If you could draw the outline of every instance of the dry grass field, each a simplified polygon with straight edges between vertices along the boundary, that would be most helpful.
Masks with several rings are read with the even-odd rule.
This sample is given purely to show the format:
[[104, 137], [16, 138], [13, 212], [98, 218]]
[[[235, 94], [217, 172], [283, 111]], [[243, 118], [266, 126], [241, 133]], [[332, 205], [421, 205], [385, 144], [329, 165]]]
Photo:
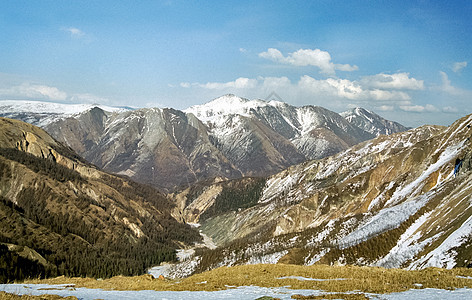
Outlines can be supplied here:
[[472, 269], [459, 268], [450, 270], [446, 269], [430, 268], [423, 270], [410, 271], [401, 269], [388, 269], [373, 267], [341, 266], [328, 266], [324, 265], [306, 266], [277, 264], [273, 265], [247, 265], [231, 267], [223, 267], [179, 280], [156, 279], [149, 275], [130, 277], [117, 276], [108, 279], [74, 278], [59, 277], [45, 280], [31, 280], [27, 283], [60, 284], [73, 284], [77, 287], [95, 288], [121, 290], [144, 290], [193, 291], [200, 290], [211, 291], [225, 289], [239, 286], [284, 287], [289, 286], [293, 289], [307, 289], [320, 290], [332, 293], [342, 293], [354, 291], [365, 293], [377, 293], [381, 294], [405, 291], [411, 289], [425, 288], [452, 289], [468, 287], [472, 289]]

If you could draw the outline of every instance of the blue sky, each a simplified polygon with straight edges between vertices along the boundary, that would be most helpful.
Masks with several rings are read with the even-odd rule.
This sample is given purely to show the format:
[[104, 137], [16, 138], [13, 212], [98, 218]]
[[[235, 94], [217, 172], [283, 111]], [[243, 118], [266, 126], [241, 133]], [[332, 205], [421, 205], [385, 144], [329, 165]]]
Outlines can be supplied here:
[[338, 112], [357, 106], [370, 109], [385, 117], [413, 126], [424, 124], [448, 124], [472, 111], [472, 2], [468, 1], [32, 1], [1, 1], [0, 9], [0, 99], [28, 99], [76, 103], [86, 102], [137, 107], [157, 106], [184, 109], [192, 105], [201, 104], [227, 93], [253, 99], [264, 99], [274, 91], [285, 101], [294, 105], [320, 105]]

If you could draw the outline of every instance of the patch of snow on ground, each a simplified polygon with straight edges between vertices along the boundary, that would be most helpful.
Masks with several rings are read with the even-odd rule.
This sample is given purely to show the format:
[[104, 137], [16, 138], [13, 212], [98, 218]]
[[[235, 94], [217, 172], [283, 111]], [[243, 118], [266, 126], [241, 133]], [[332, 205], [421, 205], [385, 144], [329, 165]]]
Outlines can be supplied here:
[[[309, 246], [313, 246], [319, 243], [325, 239], [330, 233], [334, 228], [335, 221], [334, 220], [330, 220], [325, 226], [323, 230], [319, 233], [318, 233], [316, 237], [312, 237], [311, 239], [307, 241], [306, 245]], [[314, 225], [316, 225], [313, 223], [309, 225], [308, 224], [308, 228], [315, 227]]]
[[[155, 291], [151, 290], [131, 291], [104, 290], [98, 289], [76, 288], [71, 285], [22, 284], [0, 284], [0, 291], [20, 295], [31, 295], [38, 296], [48, 294], [58, 295], [64, 297], [73, 296], [83, 300], [102, 299], [106, 300], [125, 299], [138, 299], [142, 300], [165, 299], [203, 299], [207, 300], [226, 299], [232, 299], [251, 300], [266, 296], [281, 299], [292, 299], [292, 295], [302, 295], [306, 296], [313, 295], [317, 296], [331, 294], [316, 290], [299, 290], [282, 287], [273, 288], [253, 286], [245, 286], [216, 291]], [[427, 289], [413, 289], [403, 292], [388, 294], [374, 294], [366, 293], [365, 296], [370, 299], [404, 300], [431, 299], [451, 299], [453, 300], [472, 299], [472, 289], [466, 288], [452, 290], [448, 290], [425, 288]], [[347, 292], [347, 294], [356, 293], [358, 295], [359, 291]]]
[[37, 101], [13, 100], [0, 100], [0, 106], [2, 113], [17, 113], [21, 112], [42, 113], [48, 113], [65, 114], [70, 115], [79, 113], [85, 111], [94, 107], [98, 107], [105, 111], [111, 112], [118, 111], [127, 111], [128, 109], [106, 106], [98, 104], [66, 104], [49, 102]]
[[249, 299], [251, 300], [265, 296], [283, 299], [292, 299], [291, 296], [297, 294], [305, 295], [320, 294], [320, 291], [312, 290], [294, 290], [283, 287], [275, 288], [269, 288], [253, 286], [246, 286], [210, 292], [206, 291], [154, 291], [150, 290], [132, 291], [123, 291], [80, 288], [75, 288], [63, 285], [27, 284], [0, 284], [0, 291], [21, 295], [34, 295], [55, 294], [63, 297], [74, 296], [80, 299], [86, 300], [99, 299], [109, 300], [122, 299], [138, 299], [142, 300], [167, 299], [204, 299], [208, 300], [217, 299]]
[[195, 250], [193, 249], [178, 249], [176, 255], [179, 261], [183, 261], [189, 259], [195, 252]]
[[277, 279], [294, 279], [302, 281], [317, 281], [321, 282], [326, 281], [334, 281], [345, 280], [349, 280], [345, 278], [323, 279], [311, 278], [309, 278], [301, 276], [286, 276], [282, 277], [275, 278]]
[[465, 142], [462, 142], [454, 146], [449, 147], [442, 153], [437, 161], [431, 165], [417, 178], [415, 180], [404, 187], [399, 187], [394, 193], [391, 198], [387, 201], [386, 205], [395, 204], [409, 196], [413, 195], [423, 185], [425, 180], [433, 173], [440, 169], [444, 165], [455, 159], [463, 146]]
[[253, 256], [250, 258], [246, 264], [250, 265], [255, 264], [275, 264], [284, 256], [288, 253], [288, 250], [284, 250], [279, 252], [268, 254], [261, 256]]
[[427, 194], [416, 198], [410, 201], [402, 203], [392, 207], [382, 209], [375, 215], [357, 229], [340, 240], [338, 245], [342, 249], [358, 244], [369, 239], [370, 238], [388, 230], [396, 228], [427, 203], [429, 199], [429, 193]]
[[441, 245], [417, 261], [410, 265], [410, 269], [414, 269], [432, 267], [443, 267], [448, 269], [453, 268], [456, 264], [454, 257], [454, 255], [449, 255], [453, 248], [458, 247], [463, 244], [472, 233], [472, 216], [470, 216], [458, 229], [451, 234], [443, 241]]
[[417, 241], [421, 238], [422, 234], [420, 232], [416, 232], [428, 219], [432, 212], [428, 212], [416, 220], [401, 236], [396, 245], [390, 251], [386, 256], [379, 260], [376, 264], [378, 266], [390, 268], [399, 268], [406, 262], [411, 259], [421, 251], [425, 246], [429, 244], [437, 238], [437, 236], [427, 239], [418, 244]]
[[310, 258], [308, 260], [308, 257], [305, 258], [305, 265], [309, 266], [313, 265], [320, 260], [323, 256], [327, 254], [330, 250], [329, 248], [324, 248], [326, 249], [322, 249], [321, 251]]
[[301, 174], [289, 174], [281, 178], [281, 175], [271, 177], [267, 182], [265, 187], [262, 193], [262, 196], [258, 203], [265, 203], [271, 200], [275, 197], [280, 195], [284, 191], [290, 189], [298, 180]]

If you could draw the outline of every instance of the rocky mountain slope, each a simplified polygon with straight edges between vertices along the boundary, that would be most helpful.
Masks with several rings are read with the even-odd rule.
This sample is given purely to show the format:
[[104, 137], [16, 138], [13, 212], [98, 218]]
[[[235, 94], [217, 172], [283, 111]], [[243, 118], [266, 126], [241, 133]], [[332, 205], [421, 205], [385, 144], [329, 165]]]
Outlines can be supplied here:
[[232, 95], [226, 95], [203, 105], [194, 106], [184, 111], [154, 108], [116, 113], [106, 112], [98, 107], [73, 116], [50, 123], [45, 128], [52, 136], [72, 148], [92, 163], [108, 171], [129, 176], [133, 179], [169, 191], [187, 187], [197, 182], [215, 178], [230, 179], [252, 176], [265, 176], [276, 173], [290, 166], [307, 160], [320, 158], [340, 152], [353, 145], [376, 136], [351, 124], [337, 113], [315, 106], [296, 107], [277, 101], [248, 100]]
[[[338, 114], [318, 106], [294, 107], [283, 102], [275, 101], [250, 100], [231, 95], [225, 95], [208, 103], [191, 107], [184, 112], [193, 114], [208, 126], [212, 135], [223, 147], [224, 151], [227, 144], [233, 145], [235, 140], [240, 140], [246, 131], [246, 124], [253, 122], [260, 122], [287, 140], [307, 159], [315, 159], [325, 157], [338, 152], [360, 142], [374, 137], [374, 135], [366, 132], [358, 127], [350, 125], [345, 119]], [[238, 145], [237, 149], [245, 149], [244, 145]]]
[[[212, 238], [219, 248], [205, 251], [197, 251], [194, 257], [176, 267], [183, 275], [224, 265], [283, 262], [310, 265], [318, 263], [331, 264], [350, 264], [417, 269], [429, 267], [444, 267], [467, 266], [472, 264], [472, 143], [472, 115], [457, 121], [449, 127], [425, 126], [389, 136], [381, 136], [354, 146], [334, 156], [297, 165], [265, 179], [261, 185], [260, 179], [219, 183], [208, 186], [194, 187], [176, 195], [176, 199], [185, 204], [182, 213], [184, 218], [192, 222], [199, 222], [201, 231]], [[235, 186], [246, 187], [244, 197], [231, 205], [227, 205], [227, 195]], [[461, 166], [458, 172], [454, 174], [455, 166], [460, 160]]]
[[366, 131], [377, 136], [382, 134], [387, 135], [408, 130], [408, 128], [396, 122], [387, 120], [372, 112], [362, 108], [357, 107], [345, 112], [339, 114], [346, 119], [349, 123]]
[[166, 196], [149, 187], [106, 173], [87, 163], [70, 149], [60, 144], [40, 128], [15, 120], [0, 118], [0, 244], [2, 272], [0, 272], [0, 281], [31, 277], [60, 275], [106, 277], [119, 274], [128, 275], [143, 273], [146, 268], [162, 261], [175, 259], [175, 249], [202, 239], [198, 233], [190, 227], [176, 221], [170, 214], [174, 206]]

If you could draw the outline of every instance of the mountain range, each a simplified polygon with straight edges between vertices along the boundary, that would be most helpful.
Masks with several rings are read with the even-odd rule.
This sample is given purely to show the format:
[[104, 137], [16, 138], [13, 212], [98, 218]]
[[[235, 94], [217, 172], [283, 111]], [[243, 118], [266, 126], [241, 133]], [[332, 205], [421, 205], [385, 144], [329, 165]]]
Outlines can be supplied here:
[[45, 103], [19, 102], [16, 106], [12, 101], [0, 103], [1, 116], [20, 119], [41, 126], [56, 139], [74, 150], [88, 161], [107, 171], [128, 176], [136, 181], [154, 186], [164, 191], [175, 191], [189, 186], [195, 183], [209, 180], [232, 179], [251, 176], [265, 176], [277, 173], [288, 167], [310, 159], [318, 159], [335, 154], [361, 142], [382, 134], [387, 134], [407, 130], [404, 126], [384, 119], [372, 112], [359, 108], [354, 109], [341, 115], [318, 106], [295, 107], [279, 101], [250, 100], [231, 95], [225, 95], [202, 105], [193, 106], [183, 111], [167, 108], [147, 108], [135, 110], [88, 106], [61, 107]]

